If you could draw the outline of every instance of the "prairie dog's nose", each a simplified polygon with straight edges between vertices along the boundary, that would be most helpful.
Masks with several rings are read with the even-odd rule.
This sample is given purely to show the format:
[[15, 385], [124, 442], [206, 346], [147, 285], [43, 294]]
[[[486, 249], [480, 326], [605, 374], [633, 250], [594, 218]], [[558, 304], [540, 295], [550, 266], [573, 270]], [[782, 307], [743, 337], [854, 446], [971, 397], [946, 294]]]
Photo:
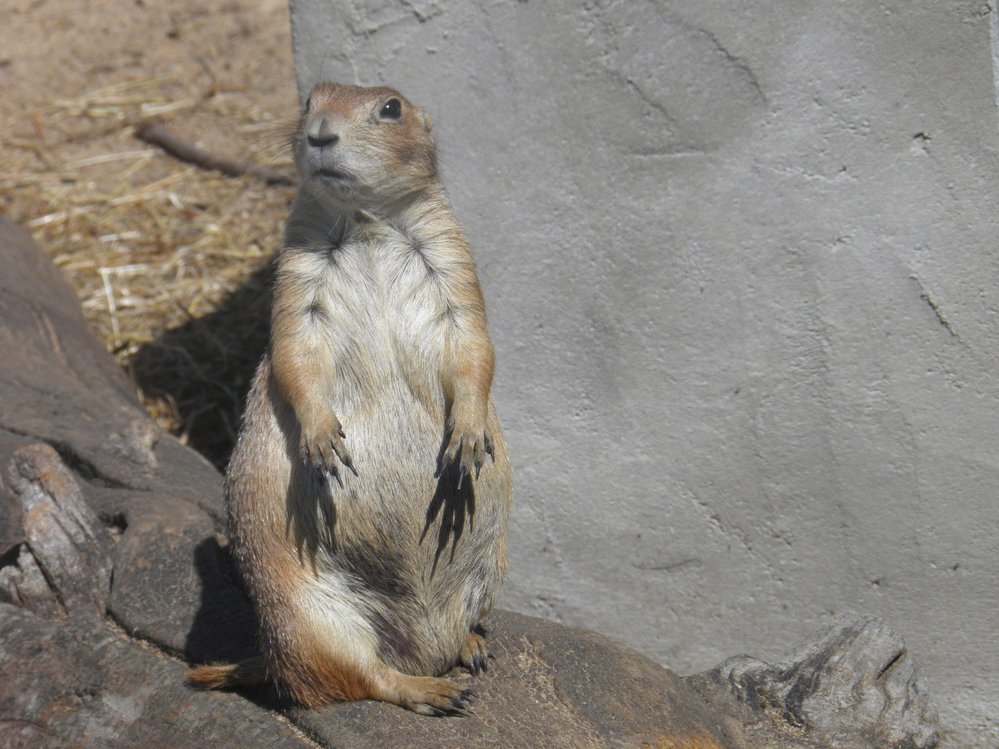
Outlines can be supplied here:
[[322, 117], [314, 119], [309, 125], [307, 132], [307, 139], [310, 146], [318, 148], [336, 144], [339, 139], [338, 135], [335, 131], [332, 119], [329, 115], [323, 115]]

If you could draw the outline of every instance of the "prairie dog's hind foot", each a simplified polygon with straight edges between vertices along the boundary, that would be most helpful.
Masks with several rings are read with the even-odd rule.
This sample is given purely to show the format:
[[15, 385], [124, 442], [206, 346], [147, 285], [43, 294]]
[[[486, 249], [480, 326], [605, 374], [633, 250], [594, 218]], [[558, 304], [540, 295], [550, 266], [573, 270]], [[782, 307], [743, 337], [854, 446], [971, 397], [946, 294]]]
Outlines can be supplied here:
[[474, 631], [468, 634], [459, 656], [459, 660], [460, 664], [469, 670], [473, 675], [477, 675], [481, 672], [488, 671], [488, 665], [489, 651], [484, 637], [480, 634]]
[[447, 678], [409, 676], [398, 671], [384, 677], [382, 683], [373, 691], [372, 698], [391, 703], [423, 715], [438, 717], [449, 716], [466, 716], [470, 714], [469, 706], [475, 696], [473, 691], [462, 686]]

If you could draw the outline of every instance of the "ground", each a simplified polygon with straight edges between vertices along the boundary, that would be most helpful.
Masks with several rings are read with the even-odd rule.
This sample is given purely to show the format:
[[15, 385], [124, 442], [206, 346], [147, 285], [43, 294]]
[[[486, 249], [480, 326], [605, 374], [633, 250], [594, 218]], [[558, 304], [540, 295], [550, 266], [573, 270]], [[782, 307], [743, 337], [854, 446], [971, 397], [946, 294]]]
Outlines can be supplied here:
[[286, 142], [297, 113], [287, 4], [282, 0], [200, 3], [177, 0], [103, 0], [96, 2], [15, 0], [5, 3], [4, 40], [0, 62], [0, 212], [28, 227], [77, 289], [88, 321], [112, 354], [133, 376], [142, 399], [159, 422], [222, 465], [229, 451], [247, 379], [266, 337], [266, 266], [276, 247], [294, 188], [269, 186], [250, 178], [232, 179], [179, 162], [135, 137], [135, 127], [149, 117], [159, 117], [177, 135], [225, 157], [264, 164], [293, 175]]

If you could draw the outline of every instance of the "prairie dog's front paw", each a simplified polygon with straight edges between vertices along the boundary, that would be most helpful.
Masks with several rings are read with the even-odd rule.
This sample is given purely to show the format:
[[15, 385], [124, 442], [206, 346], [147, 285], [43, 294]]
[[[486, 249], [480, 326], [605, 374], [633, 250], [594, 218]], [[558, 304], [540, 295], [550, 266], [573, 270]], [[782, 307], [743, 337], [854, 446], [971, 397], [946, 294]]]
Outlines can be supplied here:
[[357, 475], [352, 460], [344, 442], [346, 436], [338, 418], [330, 409], [321, 415], [314, 414], [301, 422], [301, 434], [300, 449], [305, 462], [319, 470], [331, 473], [339, 480], [339, 470], [338, 461]]
[[459, 460], [459, 488], [466, 477], [475, 469], [475, 476], [477, 480], [487, 454], [495, 461], [494, 446], [491, 435], [485, 426], [477, 427], [464, 426], [460, 423], [449, 424], [449, 431], [450, 437], [441, 458], [437, 473], [438, 476], [449, 465]]

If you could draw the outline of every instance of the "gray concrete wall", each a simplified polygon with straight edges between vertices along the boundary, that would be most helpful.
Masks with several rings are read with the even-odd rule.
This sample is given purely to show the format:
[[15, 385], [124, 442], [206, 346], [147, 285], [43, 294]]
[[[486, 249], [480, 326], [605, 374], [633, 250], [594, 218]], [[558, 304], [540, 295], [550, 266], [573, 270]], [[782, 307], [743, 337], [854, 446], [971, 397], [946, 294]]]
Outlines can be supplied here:
[[602, 631], [685, 673], [704, 668], [737, 651], [776, 657], [833, 611], [879, 613], [904, 635], [960, 747], [999, 746], [999, 550], [997, 522], [999, 422], [999, 153], [989, 9], [983, 0], [847, 1], [418, 2], [293, 0], [293, 30], [300, 92], [321, 79], [393, 84], [432, 113], [449, 188], [478, 255], [499, 362], [495, 388], [515, 462], [516, 488], [507, 607]]

